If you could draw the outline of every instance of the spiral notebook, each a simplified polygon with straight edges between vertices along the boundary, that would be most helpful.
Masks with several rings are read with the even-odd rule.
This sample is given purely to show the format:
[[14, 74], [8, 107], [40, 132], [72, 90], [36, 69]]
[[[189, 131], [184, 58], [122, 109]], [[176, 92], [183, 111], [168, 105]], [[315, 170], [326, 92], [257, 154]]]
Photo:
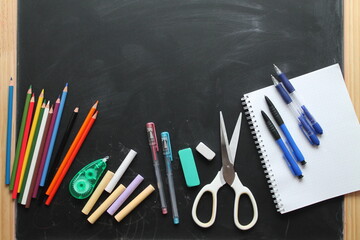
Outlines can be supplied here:
[[[360, 130], [359, 123], [345, 85], [339, 64], [330, 66], [290, 80], [307, 107], [325, 131], [320, 137], [320, 145], [316, 147], [310, 145], [298, 126], [295, 118], [276, 90], [274, 86], [270, 86], [244, 95], [243, 103], [252, 133], [254, 137], [265, 172], [277, 209], [281, 213], [285, 213], [335, 197], [360, 190]], [[264, 98], [265, 95], [269, 97], [275, 105], [307, 162], [306, 166], [300, 166], [304, 176], [301, 180], [293, 176], [282, 156], [282, 152], [270, 134], [261, 115], [262, 109], [271, 117]]]

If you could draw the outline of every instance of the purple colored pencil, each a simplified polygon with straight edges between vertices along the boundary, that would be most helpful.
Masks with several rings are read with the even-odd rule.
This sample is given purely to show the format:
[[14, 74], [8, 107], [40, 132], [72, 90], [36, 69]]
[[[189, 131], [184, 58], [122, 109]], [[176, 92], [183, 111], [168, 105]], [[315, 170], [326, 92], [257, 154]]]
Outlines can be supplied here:
[[139, 173], [136, 177], [129, 185], [125, 190], [115, 201], [109, 208], [107, 211], [110, 215], [113, 215], [121, 206], [126, 200], [133, 192], [143, 180], [144, 179]]
[[56, 101], [54, 110], [50, 125], [47, 136], [46, 135], [46, 140], [43, 152], [42, 154], [40, 166], [36, 177], [37, 178], [36, 183], [34, 188], [32, 197], [35, 198], [37, 197], [39, 187], [42, 174], [44, 167], [45, 161], [47, 154], [49, 148], [50, 142], [54, 128], [56, 117], [57, 116], [60, 104], [60, 96], [59, 96]]

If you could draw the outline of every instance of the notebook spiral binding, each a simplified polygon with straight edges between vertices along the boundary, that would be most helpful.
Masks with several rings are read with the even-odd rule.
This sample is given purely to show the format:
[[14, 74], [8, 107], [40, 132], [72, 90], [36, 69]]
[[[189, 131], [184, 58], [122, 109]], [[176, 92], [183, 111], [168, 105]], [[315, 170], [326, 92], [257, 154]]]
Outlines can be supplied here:
[[262, 166], [265, 170], [264, 169], [265, 176], [267, 180], [268, 185], [278, 212], [283, 212], [284, 210], [282, 202], [280, 196], [278, 192], [277, 186], [272, 169], [271, 164], [269, 160], [263, 143], [262, 136], [258, 128], [257, 121], [255, 118], [254, 113], [251, 102], [248, 95], [246, 93], [243, 98], [241, 98], [242, 103], [245, 114], [246, 119], [248, 123], [255, 142], [256, 148], [258, 149], [258, 153], [261, 160]]

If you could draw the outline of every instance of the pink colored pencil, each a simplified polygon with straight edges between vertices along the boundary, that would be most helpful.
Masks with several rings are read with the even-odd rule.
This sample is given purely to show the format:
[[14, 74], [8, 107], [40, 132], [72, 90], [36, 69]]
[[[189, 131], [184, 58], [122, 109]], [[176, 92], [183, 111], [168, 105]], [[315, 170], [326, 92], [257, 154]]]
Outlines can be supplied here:
[[32, 197], [35, 198], [37, 197], [40, 182], [47, 154], [50, 143], [50, 142], [54, 128], [56, 117], [59, 109], [60, 103], [60, 96], [59, 96], [56, 101], [54, 110], [50, 125], [46, 138], [46, 140], [44, 148], [42, 155], [39, 169], [37, 173], [37, 178], [33, 192]]

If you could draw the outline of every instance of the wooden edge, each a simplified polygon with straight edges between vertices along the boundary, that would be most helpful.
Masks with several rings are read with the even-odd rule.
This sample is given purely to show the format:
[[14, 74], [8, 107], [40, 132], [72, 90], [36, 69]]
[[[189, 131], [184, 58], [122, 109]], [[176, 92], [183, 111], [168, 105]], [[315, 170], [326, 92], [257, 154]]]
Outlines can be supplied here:
[[[0, 35], [0, 97], [0, 126], [6, 126], [7, 98], [7, 85], [8, 81], [4, 81], [12, 76], [15, 81], [15, 90], [16, 88], [16, 66], [17, 61], [16, 57], [17, 31], [17, 0], [5, 0], [0, 3], [1, 34]], [[346, 84], [355, 108], [356, 113], [360, 118], [360, 85], [359, 81], [360, 77], [360, 24], [360, 1], [356, 0], [344, 0], [344, 75]], [[1, 214], [0, 219], [0, 239], [15, 239], [15, 212], [14, 205], [7, 187], [2, 182], [0, 185], [0, 210]], [[344, 209], [344, 239], [349, 240], [360, 239], [360, 230], [358, 226], [360, 221], [360, 192], [345, 196]], [[0, 152], [1, 156], [5, 156], [5, 127], [0, 127]], [[4, 161], [0, 162], [0, 181], [4, 181]], [[15, 123], [16, 103], [16, 91], [14, 91], [14, 114], [13, 118]], [[13, 136], [13, 150], [12, 154], [14, 154], [15, 139]], [[13, 130], [17, 129], [14, 124]]]
[[[358, 118], [360, 117], [360, 0], [344, 0], [344, 78]], [[345, 195], [344, 206], [344, 239], [349, 240], [353, 240], [360, 239], [360, 231], [359, 227], [360, 223], [360, 192]]]
[[13, 159], [15, 150], [16, 116], [16, 105], [17, 93], [16, 88], [17, 78], [16, 74], [17, 56], [17, 0], [6, 0], [0, 2], [0, 23], [1, 27], [0, 42], [0, 117], [0, 160], [0, 222], [0, 239], [15, 239], [15, 205], [12, 201], [8, 186], [5, 185], [5, 171], [4, 173], [5, 165], [5, 156], [7, 116], [8, 88], [8, 80], [12, 77], [14, 81], [14, 96], [12, 138], [12, 148], [11, 159]]

